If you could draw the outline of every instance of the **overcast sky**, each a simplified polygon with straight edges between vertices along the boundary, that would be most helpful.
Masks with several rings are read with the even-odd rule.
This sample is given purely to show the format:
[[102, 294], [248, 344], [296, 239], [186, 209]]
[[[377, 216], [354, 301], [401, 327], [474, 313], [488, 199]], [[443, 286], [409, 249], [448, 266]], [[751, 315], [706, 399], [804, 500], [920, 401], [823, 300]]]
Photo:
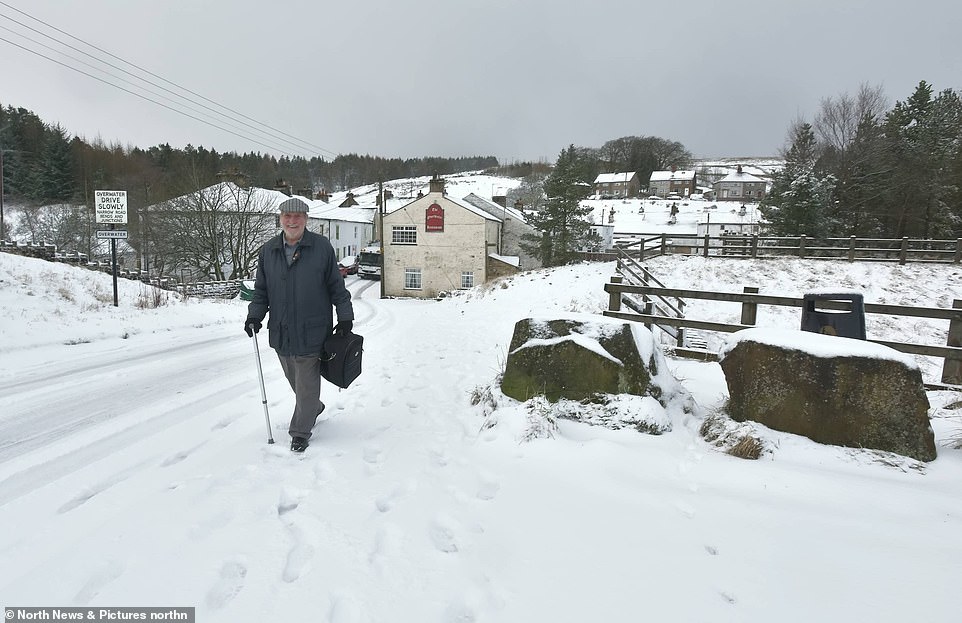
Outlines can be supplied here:
[[[811, 120], [823, 98], [856, 92], [860, 84], [881, 85], [891, 101], [907, 99], [921, 79], [940, 89], [962, 89], [962, 4], [954, 0], [810, 0], [806, 1], [700, 0], [677, 2], [526, 0], [136, 0], [0, 0], [0, 104], [31, 109], [48, 122], [62, 124], [70, 134], [140, 147], [193, 144], [224, 151], [333, 156], [342, 152], [403, 157], [493, 155], [504, 161], [542, 159], [552, 163], [566, 144], [593, 147], [622, 136], [649, 135], [679, 141], [697, 157], [773, 156], [783, 147], [789, 123], [798, 118]], [[207, 121], [196, 120], [130, 94], [27, 51], [24, 47]], [[124, 60], [153, 73], [152, 82], [200, 103], [193, 104], [120, 71], [146, 76]], [[108, 76], [83, 63], [103, 67], [93, 58], [63, 47], [58, 40], [112, 62]], [[88, 42], [117, 57], [84, 46]]]

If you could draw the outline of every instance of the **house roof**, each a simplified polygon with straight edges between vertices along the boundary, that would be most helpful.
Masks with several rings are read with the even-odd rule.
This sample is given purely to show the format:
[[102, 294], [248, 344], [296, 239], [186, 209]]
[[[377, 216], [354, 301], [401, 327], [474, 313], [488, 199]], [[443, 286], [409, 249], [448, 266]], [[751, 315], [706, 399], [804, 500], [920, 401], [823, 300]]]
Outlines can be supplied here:
[[679, 170], [669, 171], [652, 171], [650, 179], [651, 182], [660, 181], [692, 181], [695, 177], [695, 171], [691, 170]]
[[604, 183], [627, 182], [637, 175], [635, 172], [621, 172], [619, 173], [602, 173], [597, 176], [594, 182], [595, 184]]
[[[496, 217], [468, 202], [463, 199], [457, 199], [449, 195], [443, 195], [443, 199], [451, 202], [458, 206], [487, 220], [502, 223], [501, 219]], [[438, 197], [437, 193], [429, 193], [424, 196], [388, 212], [389, 215], [394, 214], [400, 210], [404, 209], [416, 202], [430, 199], [437, 202]]]
[[344, 208], [324, 202], [320, 200], [314, 200], [309, 202], [311, 208], [309, 212], [309, 217], [327, 220], [334, 220], [348, 222], [353, 222], [369, 224], [373, 223], [374, 217], [376, 213], [376, 209], [371, 207], [364, 207], [356, 206]]
[[525, 222], [526, 220], [524, 213], [510, 206], [506, 207], [472, 193], [463, 197], [463, 200], [495, 216], [499, 214], [513, 218], [519, 221]]
[[734, 182], [741, 183], [764, 183], [765, 180], [744, 172], [732, 172], [716, 182], [717, 183], [721, 183], [726, 182], [730, 183]]
[[[238, 198], [243, 203], [259, 208], [262, 213], [277, 212], [278, 205], [290, 197], [282, 192], [257, 187], [241, 188], [232, 182], [220, 182], [194, 192], [199, 192], [207, 201], [220, 203], [226, 209], [239, 209]], [[151, 205], [148, 209], [163, 206], [175, 205], [179, 201], [196, 193], [192, 192]], [[315, 202], [309, 198], [298, 195], [291, 195], [312, 206]]]

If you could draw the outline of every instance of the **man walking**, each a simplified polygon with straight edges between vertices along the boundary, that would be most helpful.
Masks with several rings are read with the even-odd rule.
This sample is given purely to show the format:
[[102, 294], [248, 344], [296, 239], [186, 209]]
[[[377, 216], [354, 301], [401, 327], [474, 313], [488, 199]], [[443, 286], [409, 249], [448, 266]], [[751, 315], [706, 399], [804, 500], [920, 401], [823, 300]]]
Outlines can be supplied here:
[[259, 331], [268, 312], [269, 345], [276, 351], [282, 368], [295, 394], [295, 407], [289, 426], [292, 452], [302, 452], [307, 448], [314, 424], [325, 406], [320, 400], [320, 356], [334, 321], [333, 306], [336, 310], [335, 334], [351, 332], [354, 317], [350, 294], [340, 273], [334, 249], [327, 237], [306, 230], [308, 205], [299, 199], [290, 197], [279, 205], [282, 233], [264, 244], [259, 254], [253, 294], [244, 328], [250, 338]]

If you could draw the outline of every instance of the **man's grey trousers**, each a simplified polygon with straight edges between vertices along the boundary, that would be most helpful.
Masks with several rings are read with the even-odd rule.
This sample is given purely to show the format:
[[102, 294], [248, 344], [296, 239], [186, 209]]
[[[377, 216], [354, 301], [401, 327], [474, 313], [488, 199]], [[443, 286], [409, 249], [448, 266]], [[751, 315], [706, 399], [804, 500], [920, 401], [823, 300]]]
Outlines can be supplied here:
[[292, 437], [310, 438], [318, 416], [324, 410], [324, 405], [320, 400], [321, 379], [319, 355], [309, 356], [277, 356], [286, 377], [295, 393], [295, 406], [289, 427], [289, 432]]

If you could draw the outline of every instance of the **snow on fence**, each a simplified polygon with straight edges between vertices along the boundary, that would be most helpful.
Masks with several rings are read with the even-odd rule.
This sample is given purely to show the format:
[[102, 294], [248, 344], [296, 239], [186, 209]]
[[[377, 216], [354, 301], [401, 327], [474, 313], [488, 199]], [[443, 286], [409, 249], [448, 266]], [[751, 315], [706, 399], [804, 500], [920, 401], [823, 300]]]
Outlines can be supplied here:
[[903, 264], [910, 262], [962, 263], [962, 239], [920, 239], [907, 237], [892, 239], [850, 237], [846, 238], [813, 238], [804, 235], [785, 237], [729, 233], [720, 235], [676, 234], [642, 234], [620, 233], [615, 236], [615, 247], [640, 260], [661, 255], [678, 254], [761, 259], [792, 257], [811, 259], [844, 259], [850, 261], [889, 261]]
[[[626, 284], [621, 276], [613, 276], [604, 289], [609, 295], [609, 305], [604, 315], [626, 320], [642, 322], [647, 326], [672, 327], [679, 329], [690, 328], [716, 332], [734, 332], [755, 326], [758, 305], [804, 307], [804, 298], [763, 295], [755, 287], [746, 287], [743, 293], [720, 292]], [[866, 340], [884, 345], [904, 353], [941, 358], [943, 362], [941, 386], [962, 386], [962, 300], [955, 299], [951, 308], [920, 307], [870, 303], [864, 303], [864, 313], [944, 320], [948, 321], [946, 346], [931, 345], [871, 339]], [[741, 324], [735, 324], [691, 319], [658, 310], [651, 298], [697, 299], [741, 303]], [[627, 295], [642, 295], [644, 303], [643, 313], [622, 310], [623, 296]], [[681, 356], [706, 359], [715, 359], [718, 353], [679, 346], [674, 352]], [[820, 301], [819, 308], [851, 311], [850, 304], [843, 301]], [[940, 386], [928, 382], [929, 387]]]

